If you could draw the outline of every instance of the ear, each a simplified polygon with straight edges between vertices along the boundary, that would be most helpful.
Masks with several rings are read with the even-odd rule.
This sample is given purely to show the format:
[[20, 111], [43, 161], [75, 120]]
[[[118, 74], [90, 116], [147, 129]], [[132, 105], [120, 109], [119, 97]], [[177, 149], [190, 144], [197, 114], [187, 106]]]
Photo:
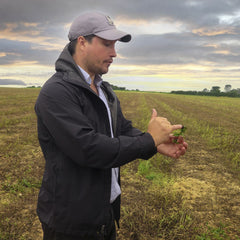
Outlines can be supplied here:
[[78, 46], [82, 51], [86, 46], [87, 42], [85, 38], [83, 36], [79, 36], [77, 39]]

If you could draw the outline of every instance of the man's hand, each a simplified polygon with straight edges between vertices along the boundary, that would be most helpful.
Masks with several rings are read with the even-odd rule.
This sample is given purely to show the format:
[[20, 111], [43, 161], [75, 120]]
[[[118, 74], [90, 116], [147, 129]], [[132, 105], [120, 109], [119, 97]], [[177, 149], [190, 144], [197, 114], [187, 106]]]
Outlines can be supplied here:
[[176, 139], [176, 137], [172, 136], [170, 136], [168, 141], [157, 146], [157, 151], [162, 154], [166, 156], [171, 157], [176, 159], [180, 157], [182, 155], [184, 155], [187, 149], [188, 145], [184, 140], [182, 136], [178, 137], [177, 139], [177, 143], [173, 143], [175, 142], [172, 140]]
[[169, 141], [170, 134], [175, 130], [182, 128], [182, 125], [171, 125], [171, 124], [166, 118], [160, 117], [157, 116], [157, 111], [154, 109], [153, 108], [151, 119], [148, 126], [148, 131], [146, 132], [150, 133], [153, 138], [156, 147], [161, 144], [165, 143]]

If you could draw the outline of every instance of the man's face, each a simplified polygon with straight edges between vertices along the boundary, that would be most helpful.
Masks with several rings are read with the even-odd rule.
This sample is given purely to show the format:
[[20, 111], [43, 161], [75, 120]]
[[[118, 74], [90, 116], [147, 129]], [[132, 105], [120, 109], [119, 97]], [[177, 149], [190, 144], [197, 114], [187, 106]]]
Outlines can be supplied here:
[[112, 62], [113, 62], [113, 58], [117, 56], [115, 50], [115, 45], [116, 41], [107, 40], [97, 37], [93, 37], [93, 38], [91, 42], [86, 42], [85, 51], [85, 57], [84, 64], [86, 69], [85, 69], [90, 75], [100, 74], [104, 74], [108, 72], [108, 69]]

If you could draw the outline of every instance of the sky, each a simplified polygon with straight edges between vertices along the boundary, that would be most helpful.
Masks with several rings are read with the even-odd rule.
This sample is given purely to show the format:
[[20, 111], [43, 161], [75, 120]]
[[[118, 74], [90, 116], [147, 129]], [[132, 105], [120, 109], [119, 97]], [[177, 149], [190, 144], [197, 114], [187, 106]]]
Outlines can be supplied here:
[[92, 10], [100, 11], [111, 17], [117, 28], [133, 35], [130, 43], [116, 42], [117, 55], [107, 74], [103, 76], [104, 80], [108, 81], [112, 84], [130, 89], [136, 89], [150, 91], [169, 92], [173, 90], [192, 90], [201, 91], [205, 88], [211, 90], [212, 86], [220, 86], [223, 92], [225, 85], [230, 84], [235, 89], [240, 87], [240, 0], [124, 0], [118, 1], [77, 0], [0, 0], [0, 86], [42, 86], [47, 79], [55, 72], [55, 62], [68, 41], [67, 35], [72, 21], [81, 13]]

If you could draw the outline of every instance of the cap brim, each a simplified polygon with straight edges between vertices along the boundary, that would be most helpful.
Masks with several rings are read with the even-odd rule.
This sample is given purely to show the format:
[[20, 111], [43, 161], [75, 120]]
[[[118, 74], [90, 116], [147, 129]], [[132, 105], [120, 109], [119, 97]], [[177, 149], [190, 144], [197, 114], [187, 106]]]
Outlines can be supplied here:
[[123, 42], [129, 42], [131, 39], [131, 35], [124, 32], [120, 31], [116, 29], [113, 29], [104, 31], [96, 33], [93, 34], [101, 38], [108, 40], [114, 40], [112, 41], [117, 40]]

